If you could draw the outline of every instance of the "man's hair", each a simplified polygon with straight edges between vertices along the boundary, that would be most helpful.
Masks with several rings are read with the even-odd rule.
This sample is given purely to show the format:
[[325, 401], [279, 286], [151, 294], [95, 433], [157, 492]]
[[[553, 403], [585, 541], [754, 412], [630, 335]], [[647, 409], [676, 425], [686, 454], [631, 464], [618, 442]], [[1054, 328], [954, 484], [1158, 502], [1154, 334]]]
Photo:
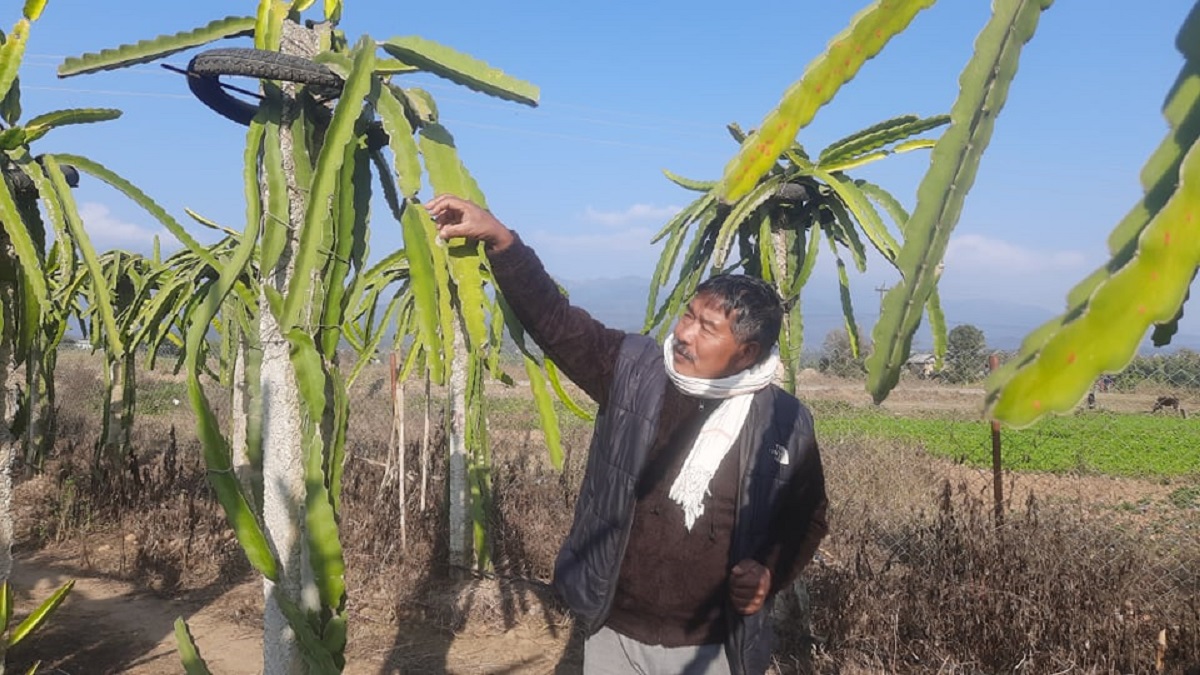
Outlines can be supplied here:
[[756, 342], [761, 346], [760, 360], [767, 358], [777, 341], [782, 324], [783, 308], [779, 295], [769, 284], [759, 278], [738, 274], [724, 274], [709, 278], [698, 286], [695, 293], [696, 298], [703, 295], [714, 299], [727, 317], [731, 317], [730, 328], [736, 339], [741, 343]]

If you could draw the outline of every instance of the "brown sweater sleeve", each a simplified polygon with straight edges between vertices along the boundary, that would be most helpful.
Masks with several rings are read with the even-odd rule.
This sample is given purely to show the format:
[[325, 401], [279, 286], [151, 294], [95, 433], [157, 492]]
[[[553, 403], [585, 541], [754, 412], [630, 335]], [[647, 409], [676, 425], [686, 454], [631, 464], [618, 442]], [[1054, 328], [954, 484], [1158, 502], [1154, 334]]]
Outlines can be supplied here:
[[626, 335], [623, 331], [608, 328], [580, 308], [572, 306], [546, 271], [533, 249], [524, 244], [514, 232], [515, 239], [511, 245], [499, 252], [489, 251], [488, 256], [496, 283], [505, 300], [529, 335], [566, 376], [601, 406], [605, 405], [621, 343]]

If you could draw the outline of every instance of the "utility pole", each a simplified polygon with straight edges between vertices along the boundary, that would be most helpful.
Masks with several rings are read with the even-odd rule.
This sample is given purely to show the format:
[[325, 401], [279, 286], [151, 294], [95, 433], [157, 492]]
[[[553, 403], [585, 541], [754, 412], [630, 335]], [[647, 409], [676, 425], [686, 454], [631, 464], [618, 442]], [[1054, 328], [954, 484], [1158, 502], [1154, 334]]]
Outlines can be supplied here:
[[877, 287], [874, 290], [879, 293], [880, 298], [879, 302], [880, 310], [880, 314], [882, 314], [882, 307], [884, 299], [886, 292], [891, 289], [885, 285], [882, 284]]

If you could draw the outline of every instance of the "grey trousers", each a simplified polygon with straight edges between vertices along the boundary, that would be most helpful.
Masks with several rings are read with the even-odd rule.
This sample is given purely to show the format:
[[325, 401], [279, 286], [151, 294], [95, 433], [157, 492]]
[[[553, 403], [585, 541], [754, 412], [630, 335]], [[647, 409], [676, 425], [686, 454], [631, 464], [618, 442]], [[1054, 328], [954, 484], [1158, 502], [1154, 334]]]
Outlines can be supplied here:
[[674, 648], [644, 644], [605, 627], [585, 641], [583, 675], [729, 675], [730, 669], [722, 644], [714, 644]]

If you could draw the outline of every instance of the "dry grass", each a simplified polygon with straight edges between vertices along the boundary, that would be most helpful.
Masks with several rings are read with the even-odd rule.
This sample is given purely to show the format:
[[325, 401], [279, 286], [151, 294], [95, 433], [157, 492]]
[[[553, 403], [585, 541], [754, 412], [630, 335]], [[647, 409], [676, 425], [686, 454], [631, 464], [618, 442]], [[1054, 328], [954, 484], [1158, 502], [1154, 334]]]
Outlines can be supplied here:
[[967, 481], [952, 482], [937, 462], [903, 449], [847, 445], [826, 449], [827, 473], [835, 500], [832, 514], [833, 530], [821, 561], [809, 568], [810, 618], [789, 623], [781, 659], [796, 672], [843, 672], [842, 664], [855, 664], [876, 672], [1117, 672], [1154, 672], [1159, 633], [1164, 630], [1167, 648], [1162, 655], [1168, 673], [1200, 666], [1200, 562], [1193, 529], [1178, 528], [1169, 534], [1133, 527], [1122, 511], [1093, 512], [1027, 493], [1024, 503], [1007, 507], [1003, 527], [994, 526], [991, 504]]
[[[1165, 631], [1164, 672], [1183, 673], [1200, 665], [1200, 520], [1195, 509], [1165, 506], [1171, 486], [1101, 478], [1007, 476], [1006, 525], [996, 529], [991, 518], [987, 476], [902, 446], [844, 444], [823, 447], [832, 505], [832, 534], [807, 576], [808, 612], [783, 602], [779, 670], [786, 673], [1155, 672], [1156, 640]], [[569, 525], [589, 435], [586, 423], [567, 423], [563, 441], [570, 454], [562, 474], [549, 467], [530, 410], [519, 394], [507, 393], [491, 416], [493, 467], [492, 547], [496, 573], [486, 578], [452, 582], [445, 549], [446, 525], [437, 504], [445, 488], [445, 464], [431, 462], [426, 509], [420, 509], [418, 488], [424, 392], [408, 388], [405, 499], [384, 480], [391, 409], [383, 367], [367, 371], [353, 390], [342, 525], [354, 625], [393, 632], [402, 621], [417, 619], [440, 630], [504, 632], [519, 627], [545, 628], [562, 640], [570, 622], [547, 588], [555, 553]], [[27, 480], [19, 487], [20, 543], [27, 548], [65, 539], [79, 543], [96, 565], [166, 593], [234, 583], [250, 573], [204, 480], [188, 408], [158, 405], [139, 417], [134, 435], [137, 469], [97, 472], [90, 467], [101, 393], [95, 362], [84, 355], [64, 355], [58, 376], [61, 444], [45, 474]], [[898, 409], [958, 405], [972, 401], [962, 390], [942, 391], [922, 383], [902, 390], [890, 404]], [[858, 404], [848, 386], [834, 381], [809, 381], [807, 394]], [[180, 380], [161, 371], [143, 377], [161, 392], [142, 400], [164, 400]], [[103, 554], [93, 542], [115, 535], [129, 547]], [[433, 457], [445, 454], [440, 419], [432, 421]], [[397, 523], [406, 513], [407, 541], [402, 546]]]

